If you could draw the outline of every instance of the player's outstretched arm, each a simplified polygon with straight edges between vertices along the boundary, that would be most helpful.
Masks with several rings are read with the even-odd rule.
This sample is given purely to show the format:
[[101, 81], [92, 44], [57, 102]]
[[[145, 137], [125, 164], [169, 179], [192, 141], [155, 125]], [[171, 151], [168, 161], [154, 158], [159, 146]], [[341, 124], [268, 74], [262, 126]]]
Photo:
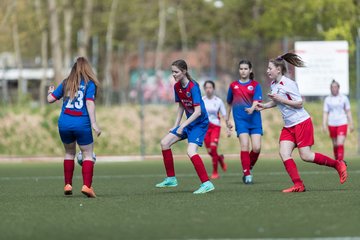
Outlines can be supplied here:
[[86, 100], [86, 105], [88, 112], [91, 123], [92, 128], [95, 132], [97, 136], [100, 136], [101, 132], [101, 130], [98, 126], [96, 121], [95, 108], [95, 104], [93, 100]]
[[258, 102], [255, 108], [255, 110], [260, 111], [267, 109], [272, 108], [276, 106], [276, 102], [272, 100], [266, 103], [262, 103]]
[[51, 94], [55, 91], [55, 87], [53, 86], [49, 86], [48, 91], [47, 99], [48, 103], [52, 103], [56, 101], [57, 99]]
[[259, 101], [253, 101], [253, 103], [251, 107], [249, 108], [245, 108], [245, 110], [248, 114], [252, 114], [256, 109], [257, 104], [258, 106]]
[[303, 101], [301, 100], [298, 101], [294, 100], [287, 99], [283, 97], [282, 97], [278, 94], [273, 94], [269, 93], [268, 95], [270, 99], [276, 102], [278, 102], [289, 106], [294, 108], [299, 109], [303, 107]]

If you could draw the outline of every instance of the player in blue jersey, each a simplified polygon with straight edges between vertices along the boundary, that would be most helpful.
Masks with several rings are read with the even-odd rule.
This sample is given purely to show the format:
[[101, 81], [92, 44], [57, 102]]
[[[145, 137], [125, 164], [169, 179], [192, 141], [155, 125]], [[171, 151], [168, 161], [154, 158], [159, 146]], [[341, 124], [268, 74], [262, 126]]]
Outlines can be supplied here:
[[93, 153], [93, 143], [92, 128], [98, 137], [101, 133], [101, 131], [97, 124], [95, 114], [95, 100], [97, 93], [99, 82], [87, 60], [83, 57], [79, 57], [73, 66], [69, 75], [56, 89], [52, 86], [49, 87], [47, 101], [52, 103], [63, 98], [62, 108], [58, 122], [58, 127], [61, 139], [64, 145], [65, 150], [64, 167], [64, 178], [65, 182], [64, 195], [72, 195], [72, 182], [74, 167], [74, 160], [76, 152], [76, 143], [78, 144], [83, 155], [82, 173], [83, 181], [82, 193], [89, 197], [97, 197], [92, 187], [92, 183], [94, 164], [92, 155]]
[[[240, 157], [243, 169], [243, 182], [246, 184], [250, 184], [254, 181], [250, 171], [254, 166], [259, 156], [261, 147], [261, 137], [263, 133], [261, 116], [260, 112], [255, 110], [257, 103], [262, 102], [262, 90], [260, 84], [254, 80], [254, 75], [252, 71], [252, 65], [250, 61], [246, 60], [241, 60], [239, 63], [239, 71], [240, 79], [231, 83], [228, 91], [227, 100], [228, 105], [227, 112], [227, 118], [226, 122], [229, 130], [233, 127], [229, 121], [229, 117], [232, 109], [237, 136], [239, 139], [241, 150]], [[250, 150], [250, 140], [252, 149]]]
[[[162, 188], [165, 187], [177, 187], [177, 180], [175, 176], [174, 164], [171, 146], [177, 142], [184, 139], [188, 139], [187, 154], [191, 160], [202, 184], [201, 184], [199, 189], [193, 192], [195, 194], [200, 194], [209, 192], [215, 189], [213, 184], [209, 180], [207, 172], [201, 158], [197, 152], [197, 148], [202, 146], [208, 127], [209, 122], [207, 112], [203, 101], [198, 83], [192, 79], [188, 71], [187, 63], [183, 60], [178, 60], [173, 62], [171, 68], [173, 76], [176, 82], [174, 86], [175, 100], [178, 104], [177, 117], [174, 126], [169, 132], [161, 141], [161, 145], [164, 164], [167, 176], [161, 183], [156, 184], [156, 187]], [[186, 114], [187, 120], [181, 123], [180, 124], [184, 111]]]

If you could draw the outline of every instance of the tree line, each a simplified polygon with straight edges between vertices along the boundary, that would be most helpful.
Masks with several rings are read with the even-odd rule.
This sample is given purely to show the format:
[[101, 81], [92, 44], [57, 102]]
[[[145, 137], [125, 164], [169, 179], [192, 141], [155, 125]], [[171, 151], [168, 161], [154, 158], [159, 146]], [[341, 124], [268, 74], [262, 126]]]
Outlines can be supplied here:
[[[360, 33], [360, 0], [291, 0], [287, 1], [277, 0], [135, 0], [128, 1], [111, 0], [2, 0], [0, 4], [0, 52], [10, 52], [14, 54], [16, 68], [21, 69], [30, 62], [35, 62], [44, 69], [52, 67], [55, 73], [54, 82], [60, 83], [64, 76], [64, 69], [69, 69], [75, 56], [85, 56], [91, 60], [102, 82], [104, 93], [103, 102], [110, 103], [109, 92], [113, 84], [111, 69], [115, 56], [138, 52], [139, 40], [153, 43], [155, 54], [153, 68], [157, 70], [164, 68], [162, 52], [167, 49], [174, 49], [186, 53], [200, 42], [221, 41], [231, 45], [236, 40], [245, 40], [268, 45], [285, 38], [304, 40], [348, 40], [350, 47], [350, 56], [351, 86], [355, 85], [355, 39]], [[44, 75], [40, 88], [40, 99], [45, 99], [46, 79]], [[23, 94], [23, 80], [19, 78], [18, 93]]]

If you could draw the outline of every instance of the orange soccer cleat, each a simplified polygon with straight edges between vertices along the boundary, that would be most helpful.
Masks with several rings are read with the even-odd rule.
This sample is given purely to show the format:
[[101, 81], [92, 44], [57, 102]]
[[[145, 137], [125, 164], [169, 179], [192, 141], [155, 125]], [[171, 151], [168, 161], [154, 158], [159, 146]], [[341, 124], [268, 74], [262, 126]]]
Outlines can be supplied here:
[[219, 177], [219, 176], [218, 172], [213, 172], [211, 176], [209, 177], [212, 179], [218, 179]]
[[282, 190], [283, 193], [298, 192], [305, 192], [306, 190], [304, 184], [297, 184], [289, 188]]
[[67, 195], [72, 195], [72, 186], [70, 184], [66, 184], [64, 187], [64, 195], [69, 196]]
[[338, 161], [335, 168], [336, 168], [337, 171], [339, 175], [340, 179], [340, 183], [343, 184], [347, 179], [348, 174], [347, 173], [347, 166], [345, 162], [343, 161]]
[[89, 198], [95, 198], [96, 196], [96, 195], [93, 188], [92, 187], [90, 188], [85, 185], [83, 185], [81, 192]]

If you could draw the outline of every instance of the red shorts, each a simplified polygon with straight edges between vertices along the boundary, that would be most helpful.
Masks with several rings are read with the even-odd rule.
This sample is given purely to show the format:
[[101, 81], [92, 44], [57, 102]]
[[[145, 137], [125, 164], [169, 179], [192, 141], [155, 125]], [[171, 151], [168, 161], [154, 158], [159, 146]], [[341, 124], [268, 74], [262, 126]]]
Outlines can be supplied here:
[[290, 141], [295, 143], [296, 147], [301, 148], [301, 147], [312, 146], [314, 143], [314, 132], [313, 125], [310, 117], [308, 119], [294, 126], [288, 128], [284, 127], [283, 128], [280, 135], [280, 141]]
[[336, 138], [338, 136], [346, 136], [347, 134], [347, 124], [343, 124], [345, 125], [335, 126], [328, 126], [329, 131], [331, 139], [332, 138]]
[[209, 147], [211, 143], [218, 143], [221, 129], [221, 127], [211, 123], [209, 123], [208, 129], [206, 134], [205, 137], [204, 142], [206, 147]]

